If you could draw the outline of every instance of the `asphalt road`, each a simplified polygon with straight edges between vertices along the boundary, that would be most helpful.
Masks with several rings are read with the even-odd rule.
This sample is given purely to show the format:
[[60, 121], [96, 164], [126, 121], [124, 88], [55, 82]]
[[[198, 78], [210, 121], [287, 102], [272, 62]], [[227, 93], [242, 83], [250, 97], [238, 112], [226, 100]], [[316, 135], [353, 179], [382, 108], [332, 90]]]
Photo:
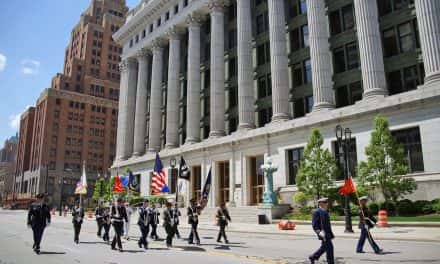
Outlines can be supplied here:
[[[73, 231], [70, 217], [54, 217], [52, 223], [45, 231], [44, 238], [41, 246], [42, 254], [38, 256], [32, 251], [32, 231], [26, 227], [26, 213], [22, 211], [5, 211], [0, 209], [0, 264], [8, 264], [29, 263], [33, 264], [46, 263], [68, 264], [73, 263], [106, 263], [110, 264], [123, 263], [152, 263], [169, 264], [186, 263], [217, 264], [278, 263], [308, 263], [307, 256], [319, 246], [317, 239], [312, 235], [308, 237], [301, 236], [295, 237], [275, 235], [269, 235], [238, 233], [228, 233], [231, 244], [227, 245], [216, 242], [216, 233], [212, 231], [201, 231], [202, 246], [190, 246], [185, 239], [175, 239], [173, 249], [166, 249], [164, 241], [150, 241], [150, 250], [139, 249], [136, 242], [139, 232], [137, 226], [132, 225], [130, 231], [131, 241], [124, 241], [124, 252], [112, 251], [109, 246], [96, 236], [96, 223], [88, 219], [84, 222], [79, 245], [73, 243]], [[440, 263], [440, 243], [432, 242], [392, 241], [378, 241], [379, 245], [385, 250], [385, 255], [375, 255], [367, 244], [363, 255], [354, 253], [357, 240], [336, 238], [334, 242], [335, 246], [336, 263]], [[185, 226], [181, 226], [181, 232], [185, 237], [189, 231]], [[164, 239], [165, 233], [161, 226], [158, 235]], [[323, 258], [319, 263], [326, 263]]]

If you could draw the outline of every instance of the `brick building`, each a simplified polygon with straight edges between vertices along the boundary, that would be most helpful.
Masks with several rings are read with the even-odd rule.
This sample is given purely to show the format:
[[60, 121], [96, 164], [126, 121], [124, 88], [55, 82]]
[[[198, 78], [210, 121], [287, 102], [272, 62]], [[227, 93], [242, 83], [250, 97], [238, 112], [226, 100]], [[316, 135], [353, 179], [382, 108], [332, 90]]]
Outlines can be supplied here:
[[127, 8], [124, 0], [93, 0], [91, 4], [81, 16], [80, 21], [72, 30], [70, 42], [65, 52], [64, 68], [63, 73], [58, 73], [52, 80], [51, 88], [45, 89], [36, 102], [31, 144], [25, 146], [24, 155], [30, 154], [29, 161], [29, 166], [17, 166], [15, 189], [23, 198], [41, 192], [48, 192], [52, 197], [54, 205], [59, 205], [60, 198], [65, 201], [72, 202], [74, 187], [81, 176], [81, 167], [84, 160], [87, 165], [87, 173], [90, 196], [94, 187], [94, 182], [98, 175], [106, 175], [108, 169], [114, 160], [118, 106], [119, 88], [119, 65], [121, 58], [122, 48], [112, 40], [112, 36], [124, 22]]

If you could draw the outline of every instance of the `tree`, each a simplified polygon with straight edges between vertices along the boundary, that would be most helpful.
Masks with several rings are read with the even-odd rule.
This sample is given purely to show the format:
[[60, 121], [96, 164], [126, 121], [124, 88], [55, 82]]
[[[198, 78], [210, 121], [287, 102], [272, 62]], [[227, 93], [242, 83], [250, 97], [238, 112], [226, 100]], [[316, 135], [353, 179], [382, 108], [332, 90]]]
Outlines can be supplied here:
[[391, 200], [395, 202], [404, 195], [412, 193], [417, 187], [413, 179], [403, 176], [408, 173], [408, 168], [403, 148], [396, 142], [390, 131], [388, 120], [379, 114], [375, 119], [375, 129], [372, 133], [370, 143], [365, 150], [367, 161], [361, 161], [358, 167], [359, 185], [370, 191], [375, 189], [379, 189], [383, 195], [386, 201]]
[[103, 198], [105, 191], [106, 184], [105, 180], [101, 177], [97, 179], [95, 186], [94, 192], [92, 198], [94, 201], [98, 201], [101, 198]]
[[304, 159], [301, 163], [297, 178], [297, 184], [300, 190], [310, 197], [314, 197], [316, 200], [323, 196], [328, 195], [330, 188], [333, 187], [337, 172], [337, 164], [335, 159], [328, 149], [322, 149], [323, 142], [323, 138], [318, 129], [313, 129], [304, 152]]

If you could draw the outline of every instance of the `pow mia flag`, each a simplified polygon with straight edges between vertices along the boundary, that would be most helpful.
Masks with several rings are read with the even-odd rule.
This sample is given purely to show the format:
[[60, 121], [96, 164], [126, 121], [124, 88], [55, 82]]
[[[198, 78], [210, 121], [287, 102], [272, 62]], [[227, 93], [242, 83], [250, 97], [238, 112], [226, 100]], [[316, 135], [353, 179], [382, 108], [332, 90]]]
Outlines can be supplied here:
[[187, 180], [190, 180], [190, 172], [189, 168], [186, 163], [182, 155], [180, 162], [179, 169], [179, 178]]

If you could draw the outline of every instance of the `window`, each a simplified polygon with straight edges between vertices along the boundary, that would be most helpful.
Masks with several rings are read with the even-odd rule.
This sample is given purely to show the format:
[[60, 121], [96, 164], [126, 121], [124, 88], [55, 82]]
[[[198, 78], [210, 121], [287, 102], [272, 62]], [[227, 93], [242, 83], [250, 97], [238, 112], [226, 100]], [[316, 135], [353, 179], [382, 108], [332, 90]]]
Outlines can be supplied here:
[[308, 26], [304, 25], [299, 28], [297, 28], [293, 29], [290, 33], [291, 49], [291, 51], [296, 51], [302, 48], [308, 47], [309, 45], [309, 35]]
[[188, 0], [184, 0], [183, 5], [185, 8], [188, 4]]
[[237, 31], [235, 30], [230, 30], [229, 33], [228, 43], [229, 45], [229, 49], [232, 49], [236, 47], [237, 45]]
[[258, 15], [256, 19], [256, 31], [257, 35], [264, 33], [268, 31], [268, 12], [265, 12], [265, 13]]
[[342, 107], [350, 105], [352, 105], [356, 102], [362, 99], [362, 92], [363, 92], [361, 80], [357, 82], [351, 84], [335, 88], [336, 104], [337, 107]]
[[355, 24], [354, 16], [353, 11], [353, 6], [354, 5], [350, 4], [343, 7], [342, 8], [331, 12], [329, 16], [330, 23], [330, 27], [331, 35], [335, 35], [345, 31], [353, 29]]
[[170, 15], [169, 11], [165, 13], [165, 21], [167, 21], [169, 19]]
[[304, 150], [304, 148], [300, 147], [302, 148], [297, 148], [290, 150], [287, 151], [288, 159], [288, 170], [289, 172], [287, 182], [288, 185], [295, 185], [296, 183], [296, 179], [300, 166], [300, 165], [304, 158], [303, 154]]
[[415, 39], [413, 39], [411, 24], [412, 23], [408, 22], [398, 26], [400, 49], [401, 52], [405, 52], [410, 51], [415, 49]]
[[402, 9], [414, 4], [414, 0], [377, 0], [378, 8], [380, 17], [385, 15]]
[[396, 141], [398, 143], [402, 146], [407, 159], [408, 167], [410, 173], [417, 172], [424, 172], [424, 165], [422, 147], [419, 127], [414, 128], [410, 128], [396, 131], [392, 131], [392, 134]]
[[264, 98], [271, 95], [272, 94], [271, 83], [271, 76], [269, 73], [268, 75], [258, 78], [258, 97], [259, 99]]
[[346, 31], [350, 29], [354, 28], [354, 22], [353, 7], [352, 5], [348, 5], [344, 7], [343, 7], [341, 11], [342, 11], [343, 25], [343, 30]]
[[356, 43], [352, 42], [354, 43], [347, 44], [346, 46], [334, 49], [333, 53], [334, 65], [334, 69], [335, 73], [340, 73], [345, 71], [354, 69], [359, 67], [359, 60], [358, 51]]
[[309, 58], [308, 60], [304, 61], [304, 77], [305, 83], [311, 83], [312, 81], [312, 73], [311, 62]]
[[[355, 138], [351, 138], [348, 142], [348, 147], [347, 145], [348, 150], [347, 152], [348, 160], [349, 176], [356, 177], [357, 175], [356, 171], [357, 163], [357, 157], [356, 140]], [[340, 146], [338, 142], [339, 141], [334, 141], [333, 144], [334, 154], [339, 168], [341, 173], [337, 175], [336, 180], [343, 180], [344, 178], [345, 156], [343, 150]]]
[[145, 28], [142, 32], [142, 38], [145, 38], [146, 36], [146, 30]]
[[419, 64], [412, 66], [408, 67], [395, 71], [387, 73], [387, 78], [389, 90], [390, 95], [392, 95], [412, 90], [416, 89], [418, 85], [423, 84], [424, 74], [423, 64]]
[[292, 75], [293, 83], [293, 87], [297, 87], [302, 85], [303, 83], [302, 67], [300, 63], [296, 64], [295, 63], [292, 67], [292, 71], [293, 71]]
[[402, 53], [412, 51], [419, 47], [419, 38], [418, 34], [417, 21], [413, 20], [399, 25], [395, 27], [390, 28], [383, 31], [383, 39], [384, 53], [385, 57], [390, 57]]
[[237, 62], [235, 58], [231, 58], [233, 59], [230, 59], [228, 64], [229, 68], [228, 66], [229, 75], [229, 79], [231, 79], [235, 77], [237, 73], [236, 70], [237, 66]]
[[267, 43], [262, 44], [257, 47], [257, 62], [258, 66], [260, 66], [270, 62], [270, 47], [269, 42], [265, 42]]
[[347, 61], [347, 69], [349, 70], [354, 69], [359, 67], [359, 62], [358, 49], [356, 43], [351, 43], [346, 45]]
[[309, 32], [308, 25], [304, 25], [301, 27], [302, 35], [302, 39], [303, 47], [308, 47], [309, 45]]
[[294, 118], [297, 118], [305, 116], [306, 113], [310, 113], [313, 109], [313, 96], [306, 96], [308, 97], [300, 98], [296, 99], [294, 102]]
[[334, 69], [335, 73], [340, 73], [345, 71], [346, 69], [345, 65], [345, 61], [344, 48], [342, 47], [338, 48], [336, 48], [333, 52], [334, 65]]
[[383, 36], [384, 56], [386, 57], [390, 57], [395, 55], [399, 53], [397, 43], [396, 35], [394, 29], [395, 28], [393, 28], [383, 31]]
[[299, 8], [300, 14], [306, 14], [307, 12], [307, 7], [306, 0], [299, 0]]
[[272, 109], [270, 106], [269, 108], [263, 109], [259, 111], [258, 112], [258, 125], [259, 127], [263, 127], [263, 126], [271, 121], [272, 113]]
[[177, 14], [179, 10], [177, 9], [179, 8], [178, 5], [175, 5], [174, 8], [174, 14]]

